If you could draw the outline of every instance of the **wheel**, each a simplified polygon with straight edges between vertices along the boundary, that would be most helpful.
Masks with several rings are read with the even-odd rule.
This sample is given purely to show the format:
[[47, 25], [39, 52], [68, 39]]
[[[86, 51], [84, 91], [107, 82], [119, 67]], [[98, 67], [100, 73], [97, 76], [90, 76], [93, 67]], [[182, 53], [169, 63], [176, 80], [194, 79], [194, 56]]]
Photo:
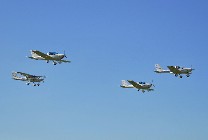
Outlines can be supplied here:
[[36, 84], [32, 85], [35, 86], [36, 86]]
[[37, 84], [37, 86], [40, 86], [40, 84]]
[[179, 77], [182, 78], [182, 76]]
[[187, 75], [187, 77], [190, 77], [190, 75]]

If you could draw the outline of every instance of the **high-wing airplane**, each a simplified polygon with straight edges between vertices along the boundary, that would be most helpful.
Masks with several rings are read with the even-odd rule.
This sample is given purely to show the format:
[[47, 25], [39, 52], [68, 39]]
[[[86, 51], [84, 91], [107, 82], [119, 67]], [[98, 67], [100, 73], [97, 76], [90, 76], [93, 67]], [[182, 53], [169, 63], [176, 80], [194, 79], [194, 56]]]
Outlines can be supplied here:
[[40, 86], [40, 82], [44, 82], [45, 76], [39, 76], [31, 75], [26, 73], [20, 72], [12, 72], [12, 78], [15, 80], [26, 81], [27, 83], [25, 84], [30, 85], [28, 84], [33, 83], [33, 86]]
[[63, 59], [64, 57], [67, 58], [65, 54], [64, 52], [64, 54], [60, 54], [55, 52], [49, 52], [46, 54], [36, 50], [31, 50], [31, 56], [27, 57], [29, 58], [37, 60], [44, 60], [48, 63], [50, 62], [48, 61], [53, 61], [53, 64], [56, 65], [57, 63], [61, 64], [63, 62], [70, 62], [72, 61], [64, 60]]
[[168, 70], [166, 70], [162, 69], [162, 68], [159, 64], [155, 64], [155, 69], [157, 69], [153, 72], [160, 73], [168, 73], [173, 74], [177, 77], [178, 75], [181, 79], [183, 77], [182, 74], [186, 74], [187, 77], [191, 76], [189, 75], [192, 74], [192, 70], [195, 70], [192, 68], [188, 68], [177, 66], [167, 66], [168, 68]]
[[195, 69], [192, 68], [189, 68], [177, 66], [167, 66], [172, 73], [177, 77], [179, 75], [180, 78], [182, 78], [182, 75], [180, 74], [184, 74], [188, 77], [191, 76], [189, 75], [193, 73], [191, 72]]
[[155, 90], [150, 87], [155, 86], [151, 83], [140, 82], [136, 82], [132, 80], [126, 80], [128, 81], [122, 80], [122, 84], [120, 86], [123, 88], [135, 88], [139, 91], [140, 89], [144, 94], [145, 90], [149, 92], [150, 91], [152, 91]]

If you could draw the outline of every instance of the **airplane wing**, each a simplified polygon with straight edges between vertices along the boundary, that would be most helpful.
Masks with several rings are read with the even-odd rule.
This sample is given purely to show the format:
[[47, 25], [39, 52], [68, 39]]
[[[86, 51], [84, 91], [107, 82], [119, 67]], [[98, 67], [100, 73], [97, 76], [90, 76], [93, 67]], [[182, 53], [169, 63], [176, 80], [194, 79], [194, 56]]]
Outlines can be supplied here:
[[[58, 60], [61, 62], [70, 63], [72, 61], [64, 60]], [[57, 61], [57, 60], [56, 59], [56, 61]]]
[[36, 50], [32, 50], [34, 53], [40, 56], [46, 60], [55, 60], [55, 59], [41, 52]]
[[135, 87], [135, 88], [140, 89], [143, 87], [132, 80], [126, 80], [131, 84]]
[[154, 89], [146, 89], [149, 91], [154, 91]]
[[173, 72], [175, 74], [180, 74], [181, 72], [181, 71], [173, 66], [167, 66], [171, 72]]
[[43, 76], [38, 76], [32, 75], [25, 73], [21, 72], [17, 72], [17, 73], [27, 77], [37, 77], [35, 78], [45, 77]]
[[27, 56], [27, 58], [33, 59], [37, 60], [33, 57]]
[[32, 76], [32, 75], [26, 73], [20, 72], [15, 72], [17, 73], [27, 77]]

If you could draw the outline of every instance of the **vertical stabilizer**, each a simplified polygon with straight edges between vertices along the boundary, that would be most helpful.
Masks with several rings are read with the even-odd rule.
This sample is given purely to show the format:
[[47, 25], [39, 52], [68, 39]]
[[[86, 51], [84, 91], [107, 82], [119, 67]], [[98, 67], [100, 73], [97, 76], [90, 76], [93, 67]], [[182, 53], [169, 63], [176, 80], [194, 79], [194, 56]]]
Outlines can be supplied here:
[[18, 76], [17, 72], [12, 72], [12, 78], [15, 80], [20, 80], [22, 78], [18, 77]]
[[161, 72], [163, 71], [162, 67], [158, 64], [155, 64], [155, 67], [156, 71]]
[[121, 87], [128, 87], [129, 85], [126, 80], [121, 80]]
[[40, 56], [36, 54], [36, 52], [35, 54], [33, 50], [29, 50], [31, 51], [31, 57], [36, 58]]

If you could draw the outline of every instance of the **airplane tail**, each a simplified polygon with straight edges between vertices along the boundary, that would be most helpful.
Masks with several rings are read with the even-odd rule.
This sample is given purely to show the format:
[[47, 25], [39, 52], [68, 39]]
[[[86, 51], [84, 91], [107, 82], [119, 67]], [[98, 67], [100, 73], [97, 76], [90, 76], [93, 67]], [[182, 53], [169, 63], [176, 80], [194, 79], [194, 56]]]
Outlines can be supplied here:
[[12, 72], [12, 79], [18, 80], [20, 78], [18, 77], [16, 72]]
[[156, 71], [160, 72], [164, 70], [162, 68], [159, 64], [155, 64], [155, 67]]
[[31, 57], [34, 58], [38, 57], [38, 55], [37, 54], [32, 51], [34, 50], [30, 50], [31, 52]]
[[121, 87], [125, 87], [129, 86], [129, 85], [126, 80], [121, 80]]

